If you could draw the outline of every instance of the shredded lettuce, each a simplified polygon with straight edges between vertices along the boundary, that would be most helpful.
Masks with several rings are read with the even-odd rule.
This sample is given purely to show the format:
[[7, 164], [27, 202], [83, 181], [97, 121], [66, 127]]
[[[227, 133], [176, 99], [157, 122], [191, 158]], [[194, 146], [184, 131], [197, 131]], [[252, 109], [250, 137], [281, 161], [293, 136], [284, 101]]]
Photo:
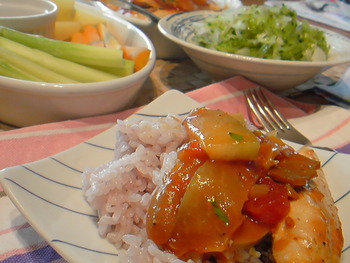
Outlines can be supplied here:
[[204, 47], [220, 51], [262, 58], [286, 60], [307, 61], [319, 61], [326, 60], [330, 49], [325, 36], [324, 32], [311, 26], [306, 20], [302, 22], [298, 21], [296, 12], [284, 5], [271, 7], [260, 5], [251, 5], [232, 10], [227, 10], [222, 14], [209, 17], [203, 21], [195, 23], [195, 34], [193, 38], [193, 42]]

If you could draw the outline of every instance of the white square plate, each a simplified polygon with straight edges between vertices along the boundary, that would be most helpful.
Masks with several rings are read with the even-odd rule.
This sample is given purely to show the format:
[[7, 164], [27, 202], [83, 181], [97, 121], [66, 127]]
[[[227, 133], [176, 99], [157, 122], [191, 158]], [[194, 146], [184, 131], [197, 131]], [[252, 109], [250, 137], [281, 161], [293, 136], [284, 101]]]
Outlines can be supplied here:
[[[97, 218], [96, 214], [85, 201], [81, 187], [81, 175], [85, 169], [99, 166], [113, 159], [116, 132], [114, 127], [97, 136], [66, 151], [40, 161], [5, 169], [0, 172], [0, 181], [6, 193], [12, 201], [36, 231], [63, 257], [70, 262], [118, 262], [118, 250], [105, 239], [101, 238], [97, 232]], [[345, 240], [342, 263], [350, 262], [350, 251], [349, 247], [350, 237], [350, 180], [349, 169], [350, 155], [330, 152], [315, 149], [322, 162], [325, 173], [342, 221]], [[136, 119], [155, 118], [169, 114], [186, 115], [191, 109], [203, 106], [175, 89], [164, 94], [144, 108], [129, 118]], [[296, 149], [300, 146], [292, 144]]]

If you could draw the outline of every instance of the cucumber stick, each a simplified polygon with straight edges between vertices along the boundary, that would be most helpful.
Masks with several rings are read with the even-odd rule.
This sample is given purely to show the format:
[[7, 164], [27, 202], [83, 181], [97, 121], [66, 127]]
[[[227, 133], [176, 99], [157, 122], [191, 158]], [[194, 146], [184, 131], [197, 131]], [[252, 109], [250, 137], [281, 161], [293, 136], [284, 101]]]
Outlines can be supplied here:
[[24, 80], [35, 81], [42, 81], [42, 80], [34, 76], [27, 73], [16, 67], [11, 64], [9, 64], [6, 60], [0, 59], [0, 75], [12, 78], [20, 79]]
[[76, 81], [61, 75], [48, 69], [47, 68], [29, 60], [21, 56], [16, 53], [1, 47], [0, 48], [0, 59], [7, 61], [13, 67], [17, 68], [21, 71], [23, 71], [27, 74], [31, 75], [38, 79], [45, 82], [60, 83], [76, 83]]
[[51, 39], [41, 36], [28, 34], [0, 26], [0, 36], [22, 44], [26, 46], [44, 51], [56, 57], [76, 62], [85, 65], [107, 67], [112, 67], [119, 63], [123, 66], [123, 52], [119, 49], [100, 47], [69, 42]]
[[55, 57], [47, 53], [40, 50], [31, 48], [21, 44], [2, 37], [0, 37], [0, 46], [21, 56], [33, 62], [61, 75], [73, 80], [76, 82], [94, 82], [110, 80], [117, 78], [115, 75], [97, 70], [74, 62]]
[[130, 75], [135, 72], [134, 71], [135, 62], [132, 60], [124, 59], [124, 64], [123, 66], [119, 65], [115, 65], [114, 67], [94, 67], [95, 69], [110, 73], [121, 77]]

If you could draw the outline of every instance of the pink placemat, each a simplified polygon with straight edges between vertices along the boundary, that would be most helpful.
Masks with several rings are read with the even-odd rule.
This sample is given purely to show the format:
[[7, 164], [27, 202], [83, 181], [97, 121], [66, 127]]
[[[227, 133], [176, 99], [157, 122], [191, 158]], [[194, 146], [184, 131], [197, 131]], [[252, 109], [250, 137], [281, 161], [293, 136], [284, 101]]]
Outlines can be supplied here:
[[[42, 159], [65, 150], [89, 139], [114, 125], [117, 119], [125, 119], [138, 109], [131, 109], [126, 111], [108, 115], [34, 126], [0, 133], [0, 169], [22, 164]], [[328, 106], [316, 111], [316, 105], [299, 103], [280, 97], [270, 92], [266, 91], [269, 97], [280, 111], [302, 132], [314, 143], [320, 146], [326, 146], [345, 153], [350, 153], [350, 111], [334, 106]], [[0, 186], [0, 262], [65, 262], [31, 227], [20, 213], [13, 205]], [[204, 87], [188, 93], [188, 96], [210, 108], [223, 110], [232, 113], [240, 112], [247, 118], [249, 113], [243, 93], [244, 89], [255, 87], [257, 85], [241, 77], [235, 77], [230, 79]]]

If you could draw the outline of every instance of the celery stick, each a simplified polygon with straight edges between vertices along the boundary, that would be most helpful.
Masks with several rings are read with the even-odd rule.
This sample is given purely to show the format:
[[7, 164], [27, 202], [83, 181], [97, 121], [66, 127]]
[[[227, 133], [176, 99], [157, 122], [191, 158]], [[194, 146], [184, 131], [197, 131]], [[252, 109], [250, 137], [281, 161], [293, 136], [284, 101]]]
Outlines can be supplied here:
[[13, 41], [2, 37], [0, 37], [0, 46], [18, 54], [23, 57], [49, 69], [61, 75], [65, 76], [78, 82], [94, 82], [110, 80], [118, 78], [117, 76], [88, 67], [82, 65], [74, 62], [58, 58], [40, 50], [34, 49]]
[[0, 75], [12, 78], [20, 79], [24, 80], [37, 81], [42, 81], [42, 80], [23, 71], [15, 67], [7, 62], [6, 60], [0, 59]]
[[117, 76], [119, 76], [121, 77], [130, 75], [134, 73], [134, 65], [135, 65], [134, 61], [130, 60], [124, 59], [124, 64], [123, 66], [119, 65], [117, 65], [113, 67], [93, 67], [96, 69], [106, 72], [108, 72]]
[[22, 57], [11, 51], [4, 48], [0, 47], [0, 59], [6, 60], [6, 61], [22, 71], [26, 72], [34, 77], [42, 80], [42, 81], [54, 83], [73, 83], [77, 82], [73, 80], [56, 73], [27, 59]]
[[88, 65], [108, 67], [112, 67], [117, 64], [122, 62], [123, 54], [122, 50], [117, 49], [100, 47], [69, 42], [57, 40], [50, 39], [42, 36], [23, 33], [15, 30], [0, 26], [0, 35], [6, 38], [22, 44], [32, 48], [39, 49], [57, 57], [76, 62], [81, 64]]

